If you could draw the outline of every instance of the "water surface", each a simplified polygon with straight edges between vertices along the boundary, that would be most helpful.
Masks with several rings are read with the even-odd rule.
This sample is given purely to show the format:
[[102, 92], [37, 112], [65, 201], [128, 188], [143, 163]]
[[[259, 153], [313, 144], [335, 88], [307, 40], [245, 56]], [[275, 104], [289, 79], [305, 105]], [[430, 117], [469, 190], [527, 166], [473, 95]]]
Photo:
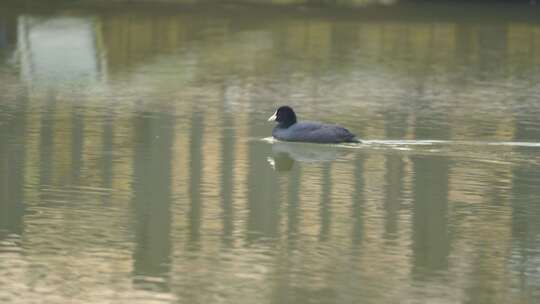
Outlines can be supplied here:
[[[540, 298], [540, 24], [527, 13], [506, 15], [502, 7], [496, 16], [481, 7], [463, 17], [460, 13], [428, 18], [430, 11], [419, 5], [414, 14], [401, 18], [398, 10], [374, 15], [303, 9], [289, 12], [237, 7], [220, 10], [85, 10], [72, 8], [41, 11], [0, 9], [0, 303], [538, 303]], [[320, 145], [285, 143], [268, 140], [272, 127], [266, 120], [281, 103], [293, 106], [301, 119], [341, 123], [367, 142], [362, 145]]]

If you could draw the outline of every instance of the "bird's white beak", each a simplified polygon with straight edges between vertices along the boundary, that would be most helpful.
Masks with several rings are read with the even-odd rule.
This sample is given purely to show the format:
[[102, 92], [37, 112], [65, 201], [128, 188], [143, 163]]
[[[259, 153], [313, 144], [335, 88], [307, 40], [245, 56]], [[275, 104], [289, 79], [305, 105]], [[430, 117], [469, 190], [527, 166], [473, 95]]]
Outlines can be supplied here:
[[275, 121], [277, 117], [277, 111], [267, 120], [270, 121]]

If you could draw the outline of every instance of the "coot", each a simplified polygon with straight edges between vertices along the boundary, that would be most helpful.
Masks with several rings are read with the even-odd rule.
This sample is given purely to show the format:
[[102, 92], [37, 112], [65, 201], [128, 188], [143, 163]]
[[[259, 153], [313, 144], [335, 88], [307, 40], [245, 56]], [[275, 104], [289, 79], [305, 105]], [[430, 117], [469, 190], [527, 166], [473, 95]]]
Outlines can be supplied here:
[[307, 121], [297, 122], [296, 114], [290, 106], [281, 106], [267, 121], [276, 121], [278, 123], [272, 132], [274, 138], [284, 141], [309, 142], [316, 143], [342, 143], [346, 142], [351, 143], [358, 143], [360, 142], [355, 135], [350, 132], [346, 129], [338, 125], [324, 124], [325, 123]]

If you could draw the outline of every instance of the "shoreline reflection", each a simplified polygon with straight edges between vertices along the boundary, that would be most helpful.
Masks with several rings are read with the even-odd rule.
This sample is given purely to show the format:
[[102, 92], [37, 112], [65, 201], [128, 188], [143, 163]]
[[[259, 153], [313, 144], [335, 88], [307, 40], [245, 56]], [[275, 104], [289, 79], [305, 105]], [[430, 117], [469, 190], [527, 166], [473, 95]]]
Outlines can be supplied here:
[[[142, 303], [357, 303], [421, 302], [428, 298], [449, 302], [539, 302], [540, 220], [540, 105], [537, 92], [540, 81], [540, 23], [521, 19], [493, 24], [450, 16], [444, 21], [431, 19], [331, 18], [300, 12], [279, 16], [240, 10], [221, 12], [147, 12], [128, 9], [120, 11], [12, 13], [0, 9], [0, 281], [0, 299], [9, 302], [88, 303], [92, 301]], [[272, 131], [265, 119], [278, 101], [301, 108], [307, 119], [342, 122], [362, 138], [373, 139], [354, 146], [260, 141]]]

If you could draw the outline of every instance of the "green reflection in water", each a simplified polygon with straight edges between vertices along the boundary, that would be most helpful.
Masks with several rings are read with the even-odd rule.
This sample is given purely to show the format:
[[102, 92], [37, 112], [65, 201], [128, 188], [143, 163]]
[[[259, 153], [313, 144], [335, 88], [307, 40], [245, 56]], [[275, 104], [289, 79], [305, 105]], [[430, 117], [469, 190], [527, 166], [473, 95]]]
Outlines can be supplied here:
[[174, 136], [172, 129], [174, 118], [166, 113], [155, 115], [143, 112], [136, 117], [134, 122], [135, 138], [134, 166], [133, 179], [134, 185], [133, 202], [136, 246], [133, 256], [134, 260], [134, 274], [135, 280], [150, 278], [155, 277], [164, 278], [165, 282], [159, 281], [155, 284], [159, 291], [169, 291], [167, 281], [170, 268], [170, 259], [171, 245], [170, 241], [171, 223], [170, 205], [171, 201], [171, 147]]
[[[442, 19], [422, 17], [422, 5], [415, 14], [386, 11], [375, 15], [304, 11], [285, 14], [242, 8], [222, 12], [141, 10], [36, 12], [1, 10], [0, 17], [0, 271], [0, 299], [56, 302], [102, 302], [279, 303], [368, 303], [423, 302], [437, 299], [448, 302], [497, 303], [535, 302], [539, 299], [540, 231], [539, 191], [540, 161], [537, 142], [540, 138], [538, 87], [540, 76], [540, 28], [530, 18], [498, 11], [501, 21], [477, 10], [477, 20], [449, 13]], [[359, 147], [335, 147], [263, 142], [273, 127], [264, 120], [280, 103], [293, 104], [301, 118], [341, 123], [369, 141]]]

